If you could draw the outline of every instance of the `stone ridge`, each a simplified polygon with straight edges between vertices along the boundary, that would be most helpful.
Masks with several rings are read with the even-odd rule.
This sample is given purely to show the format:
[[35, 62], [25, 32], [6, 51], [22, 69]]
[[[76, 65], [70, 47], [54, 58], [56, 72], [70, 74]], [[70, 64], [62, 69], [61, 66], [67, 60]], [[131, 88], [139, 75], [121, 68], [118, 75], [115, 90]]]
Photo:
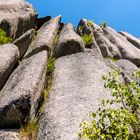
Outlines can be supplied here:
[[[89, 112], [97, 109], [101, 99], [110, 98], [111, 91], [105, 89], [103, 80], [102, 79], [103, 74], [107, 74], [112, 68], [119, 69], [122, 74], [122, 80], [133, 80], [140, 83], [140, 79], [135, 78], [132, 72], [140, 70], [140, 39], [139, 39], [124, 31], [119, 33], [110, 27], [99, 26], [86, 19], [81, 19], [76, 29], [71, 23], [65, 24], [61, 22], [61, 16], [54, 17], [48, 16], [42, 18], [38, 18], [33, 6], [24, 0], [0, 0], [0, 27], [13, 39], [12, 43], [0, 45], [0, 125], [0, 140], [21, 140], [20, 131], [23, 126], [28, 127], [28, 134], [25, 134], [24, 140], [34, 140], [31, 134], [35, 126], [30, 126], [36, 119], [38, 131], [34, 132], [36, 136], [36, 140], [79, 140], [76, 133], [79, 129], [79, 125], [81, 121], [88, 119]], [[55, 59], [54, 70], [52, 61], [54, 61]]]

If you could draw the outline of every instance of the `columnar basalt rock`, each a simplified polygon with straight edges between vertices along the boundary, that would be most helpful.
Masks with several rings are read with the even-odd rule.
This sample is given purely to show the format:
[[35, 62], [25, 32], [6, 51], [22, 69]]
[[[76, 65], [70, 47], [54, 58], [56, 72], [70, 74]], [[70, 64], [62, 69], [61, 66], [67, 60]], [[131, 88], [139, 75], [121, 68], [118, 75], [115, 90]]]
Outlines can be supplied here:
[[134, 45], [127, 41], [127, 39], [125, 37], [118, 33], [114, 30], [110, 28], [106, 27], [108, 28], [103, 28], [104, 34], [109, 40], [112, 43], [117, 47], [118, 47], [119, 50], [123, 59], [126, 59], [130, 61], [138, 66], [140, 66], [140, 50], [134, 46]]
[[13, 131], [15, 130], [0, 130], [0, 140], [20, 140], [20, 137], [18, 132], [16, 131], [18, 130]]
[[30, 56], [39, 52], [43, 50], [47, 50], [49, 53], [52, 47], [56, 36], [58, 32], [59, 28], [60, 25], [59, 25], [61, 18], [61, 16], [59, 16], [47, 22], [38, 30], [37, 35], [27, 51], [24, 57], [25, 58], [30, 57]]
[[18, 48], [20, 52], [20, 57], [24, 57], [23, 56], [27, 50], [31, 43], [35, 35], [35, 31], [36, 30], [32, 29], [26, 32], [12, 43], [15, 44]]
[[132, 35], [126, 32], [122, 31], [118, 33], [120, 33], [120, 34], [126, 37], [128, 41], [138, 48], [140, 49], [140, 40], [135, 37]]
[[54, 57], [58, 58], [59, 57], [72, 54], [74, 53], [83, 52], [85, 47], [84, 44], [84, 43], [81, 37], [77, 34], [76, 33], [74, 30], [74, 28], [72, 24], [69, 23], [65, 25], [60, 34], [57, 44], [54, 48]]
[[32, 28], [35, 27], [36, 20], [37, 14], [33, 8], [31, 4], [28, 3], [23, 0], [0, 0], [0, 28], [4, 29], [7, 33], [9, 37], [10, 35], [13, 39], [17, 38], [23, 34], [23, 33]]
[[20, 57], [19, 51], [17, 46], [16, 46], [12, 44], [3, 44], [5, 45], [1, 45], [0, 48], [0, 91], [1, 89], [5, 83], [11, 73], [12, 73], [13, 69]]
[[34, 118], [36, 112], [38, 108], [38, 105], [42, 97], [41, 96], [42, 91], [44, 87], [45, 77], [46, 76], [47, 60], [48, 60], [47, 51], [43, 51], [39, 53], [34, 55], [29, 58], [22, 61], [21, 63], [15, 70], [11, 75], [7, 82], [3, 88], [0, 93], [0, 128], [15, 128], [20, 126], [21, 124], [19, 123], [23, 123], [26, 122], [30, 117], [30, 119]]
[[98, 31], [96, 30], [94, 30], [93, 33], [96, 41], [102, 53], [103, 57], [110, 57], [111, 59], [111, 57], [115, 59], [121, 59], [121, 54], [118, 48], [113, 44], [104, 36]]

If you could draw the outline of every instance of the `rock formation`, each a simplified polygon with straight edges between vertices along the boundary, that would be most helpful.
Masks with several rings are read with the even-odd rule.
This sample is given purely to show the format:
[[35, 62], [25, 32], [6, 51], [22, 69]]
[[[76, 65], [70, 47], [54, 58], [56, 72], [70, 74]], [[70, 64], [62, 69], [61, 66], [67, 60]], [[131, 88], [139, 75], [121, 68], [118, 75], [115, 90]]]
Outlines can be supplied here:
[[[0, 140], [20, 140], [20, 129], [27, 126], [37, 118], [38, 119], [36, 137], [37, 140], [78, 140], [76, 133], [79, 129], [79, 125], [82, 120], [87, 119], [89, 112], [96, 111], [101, 99], [110, 98], [111, 91], [106, 89], [104, 86], [104, 82], [102, 79], [103, 74], [107, 74], [113, 68], [119, 69], [123, 76], [122, 80], [129, 79], [140, 83], [140, 80], [134, 77], [134, 71], [139, 71], [140, 61], [140, 40], [137, 38], [126, 32], [117, 32], [113, 29], [109, 27], [101, 27], [94, 23], [85, 19], [81, 19], [77, 28], [74, 27], [71, 23], [65, 24], [61, 23], [61, 16], [59, 16], [52, 18], [48, 16], [44, 18], [37, 18], [37, 14], [32, 6], [24, 0], [0, 0], [0, 27], [8, 33], [6, 34], [12, 38], [14, 42], [5, 44], [0, 46], [0, 126]], [[86, 46], [84, 40], [84, 34], [87, 40], [91, 38], [90, 43]], [[23, 140], [35, 140], [29, 135]], [[53, 64], [49, 62], [55, 59], [54, 69], [53, 73]], [[28, 131], [32, 131], [29, 128]]]

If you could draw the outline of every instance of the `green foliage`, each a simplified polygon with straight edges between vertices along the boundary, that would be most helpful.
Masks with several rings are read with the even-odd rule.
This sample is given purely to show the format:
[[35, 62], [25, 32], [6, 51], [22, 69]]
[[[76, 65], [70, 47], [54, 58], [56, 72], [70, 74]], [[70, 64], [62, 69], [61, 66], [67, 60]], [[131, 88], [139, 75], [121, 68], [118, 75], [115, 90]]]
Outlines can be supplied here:
[[89, 20], [87, 22], [88, 26], [91, 26], [89, 27], [93, 28], [93, 21]]
[[[112, 92], [112, 97], [111, 99], [103, 100], [102, 101], [101, 105], [96, 112], [94, 112], [90, 113], [91, 121], [81, 123], [80, 126], [79, 137], [84, 139], [93, 140], [139, 140], [140, 138], [140, 119], [139, 121], [140, 113], [140, 85], [136, 82], [132, 81], [128, 83], [123, 82], [120, 77], [121, 77], [121, 73], [116, 70], [111, 71], [108, 76], [103, 76], [103, 80], [105, 81], [105, 88], [110, 89]], [[118, 104], [119, 105], [116, 109], [112, 107], [111, 109], [112, 104], [113, 105], [117, 105]]]
[[100, 26], [104, 28], [108, 27], [107, 26], [107, 23], [104, 21], [103, 21]]
[[93, 35], [92, 34], [86, 35], [88, 34], [84, 34], [82, 37], [83, 40], [86, 46], [88, 46], [92, 44], [93, 40]]
[[140, 70], [136, 70], [138, 71], [134, 71], [134, 75], [136, 78], [140, 78]]
[[46, 75], [47, 79], [46, 77], [47, 81], [47, 87], [44, 92], [44, 97], [47, 98], [49, 90], [50, 90], [52, 81], [52, 74], [54, 69], [55, 59], [56, 58], [50, 58], [48, 62], [47, 69], [47, 77]]
[[0, 45], [7, 43], [9, 43], [13, 40], [11, 38], [6, 36], [6, 32], [2, 29], [0, 29]]

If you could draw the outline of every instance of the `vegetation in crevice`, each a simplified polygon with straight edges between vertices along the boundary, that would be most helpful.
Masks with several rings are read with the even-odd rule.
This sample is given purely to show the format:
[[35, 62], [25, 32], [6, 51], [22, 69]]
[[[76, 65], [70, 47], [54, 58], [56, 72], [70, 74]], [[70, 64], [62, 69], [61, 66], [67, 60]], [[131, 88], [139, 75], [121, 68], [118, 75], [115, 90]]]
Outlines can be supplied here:
[[[79, 137], [83, 139], [94, 140], [139, 140], [140, 138], [140, 122], [139, 118], [140, 114], [140, 84], [134, 81], [129, 81], [131, 82], [126, 83], [121, 80], [120, 81], [121, 72], [117, 70], [114, 70], [107, 75], [108, 76], [103, 76], [103, 80], [105, 81], [105, 88], [110, 89], [112, 92], [112, 97], [111, 99], [103, 100], [102, 101], [100, 106], [96, 112], [92, 112], [90, 113], [91, 121], [86, 122], [82, 122], [80, 125]], [[111, 107], [113, 108], [110, 107], [116, 105], [118, 104], [120, 105], [116, 107], [118, 108]], [[135, 72], [138, 73], [140, 72]]]
[[7, 37], [7, 33], [2, 29], [0, 29], [0, 45], [7, 43], [11, 43], [12, 41], [13, 40], [9, 37]]
[[102, 28], [106, 28], [107, 27], [107, 23], [104, 21], [103, 22], [102, 21], [100, 25]]
[[[93, 40], [93, 36], [92, 32], [90, 34], [87, 34], [85, 30], [87, 29], [85, 29], [86, 27], [80, 25], [78, 28], [79, 28], [82, 33], [82, 35], [81, 36], [85, 44], [85, 47], [90, 48], [91, 44], [92, 46]], [[92, 31], [93, 27], [93, 22], [89, 20], [87, 21], [87, 25], [91, 31]]]
[[26, 140], [24, 139], [29, 140], [36, 140], [38, 131], [39, 123], [39, 119], [40, 118], [36, 117], [34, 119], [29, 122], [28, 123], [28, 124], [21, 128], [19, 133], [20, 135], [20, 139], [23, 140], [21, 139]]
[[56, 44], [58, 40], [59, 35], [57, 34], [55, 39], [54, 42], [52, 49], [50, 54], [51, 54], [49, 59], [48, 62], [47, 67], [46, 78], [45, 82], [46, 80], [46, 87], [44, 87], [42, 94], [43, 100], [37, 113], [35, 118], [28, 122], [25, 126], [20, 129], [20, 134], [21, 140], [25, 138], [28, 140], [36, 140], [38, 132], [39, 124], [39, 120], [41, 115], [44, 110], [44, 103], [47, 99], [49, 91], [51, 87], [52, 79], [52, 74], [54, 69], [55, 59], [54, 57], [53, 59], [53, 55], [52, 52], [53, 48]]

